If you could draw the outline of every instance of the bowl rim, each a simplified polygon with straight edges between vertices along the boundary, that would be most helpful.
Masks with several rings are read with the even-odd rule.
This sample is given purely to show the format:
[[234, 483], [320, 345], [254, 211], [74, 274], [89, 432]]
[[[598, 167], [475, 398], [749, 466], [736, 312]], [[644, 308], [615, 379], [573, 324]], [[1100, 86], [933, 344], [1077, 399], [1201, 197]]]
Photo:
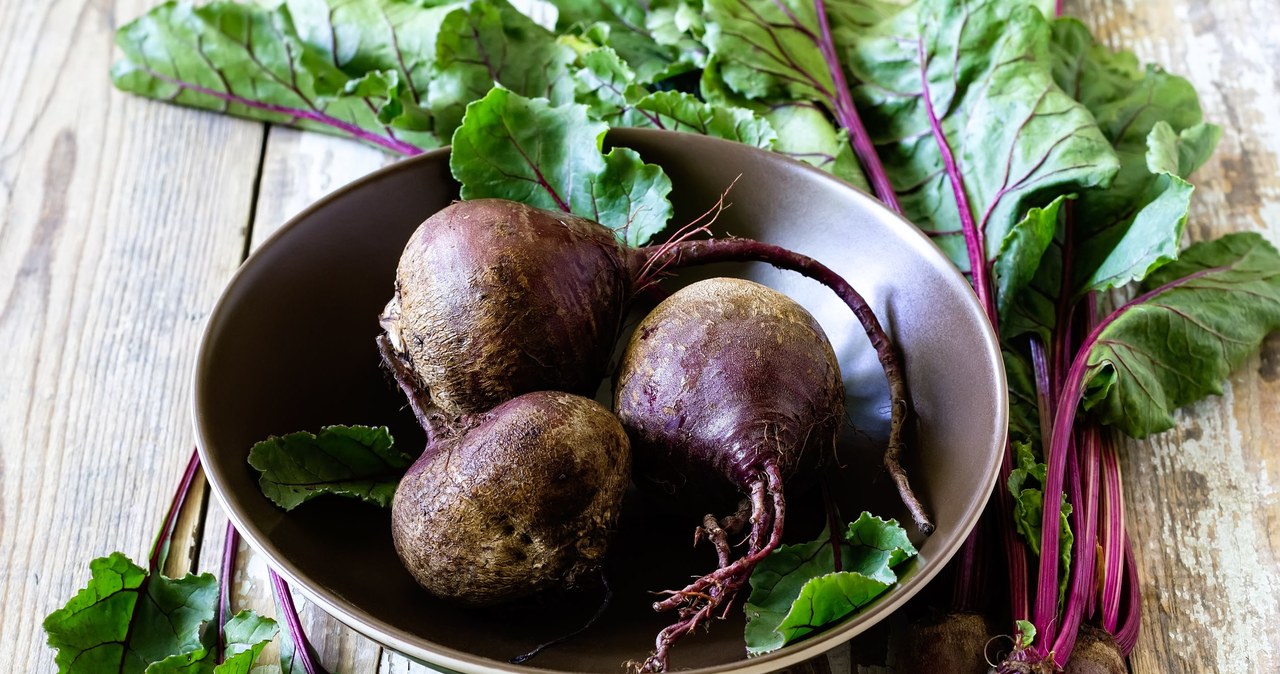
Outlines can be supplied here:
[[[290, 585], [339, 622], [382, 645], [423, 664], [463, 674], [588, 674], [514, 664], [484, 657], [425, 640], [370, 615], [343, 598], [309, 581], [297, 566], [270, 545], [268, 537], [254, 527], [243, 510], [229, 501], [220, 471], [210, 469], [200, 383], [209, 365], [214, 329], [233, 310], [227, 299], [238, 292], [256, 261], [302, 223], [352, 191], [420, 162], [436, 161], [451, 151], [449, 145], [393, 162], [337, 188], [300, 211], [269, 236], [240, 265], [217, 299], [200, 335], [191, 383], [191, 412], [197, 450], [211, 491], [243, 539]], [[668, 130], [622, 128], [609, 130], [606, 140], [609, 145], [627, 147], [630, 139], [680, 134], [682, 143], [725, 143], [769, 156], [769, 160], [789, 164], [809, 173], [812, 178], [853, 193], [902, 239], [945, 263], [938, 268], [962, 284], [969, 311], [978, 315], [982, 351], [997, 378], [994, 387], [996, 415], [989, 444], [996, 453], [980, 483], [984, 488], [975, 493], [957, 527], [964, 532], [945, 547], [933, 552], [928, 568], [920, 568], [897, 593], [886, 593], [843, 623], [767, 654], [702, 668], [681, 670], [681, 674], [767, 674], [821, 655], [873, 626], [906, 603], [934, 579], [959, 550], [978, 521], [998, 477], [1008, 421], [1008, 391], [999, 343], [971, 285], [928, 236], [863, 190], [823, 170], [784, 155], [728, 140]]]

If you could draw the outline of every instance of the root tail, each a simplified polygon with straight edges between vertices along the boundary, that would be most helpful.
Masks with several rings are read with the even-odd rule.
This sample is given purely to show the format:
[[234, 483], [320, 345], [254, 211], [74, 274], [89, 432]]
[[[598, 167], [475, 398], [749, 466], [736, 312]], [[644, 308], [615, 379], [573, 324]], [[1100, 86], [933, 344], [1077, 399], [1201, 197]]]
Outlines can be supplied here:
[[[678, 591], [672, 591], [670, 597], [654, 604], [655, 611], [676, 611], [680, 620], [660, 631], [655, 641], [655, 652], [638, 668], [640, 672], [667, 672], [670, 650], [679, 639], [692, 632], [719, 612], [719, 617], [726, 615], [739, 590], [746, 585], [755, 566], [781, 544], [785, 512], [781, 474], [775, 462], [764, 466], [758, 479], [752, 483], [751, 544], [748, 554], [732, 563], [709, 532], [708, 536], [717, 547], [721, 567]], [[717, 521], [708, 514], [704, 519], [704, 527]], [[715, 527], [723, 534], [723, 528]], [[728, 550], [727, 541], [723, 550]]]

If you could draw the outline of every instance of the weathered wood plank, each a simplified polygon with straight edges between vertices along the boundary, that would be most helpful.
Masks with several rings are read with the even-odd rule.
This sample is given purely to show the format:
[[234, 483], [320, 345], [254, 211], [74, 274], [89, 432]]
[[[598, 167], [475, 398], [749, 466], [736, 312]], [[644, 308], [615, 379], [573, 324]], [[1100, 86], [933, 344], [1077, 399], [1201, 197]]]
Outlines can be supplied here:
[[[1135, 674], [1182, 672], [1237, 672], [1258, 674], [1280, 671], [1280, 632], [1271, 627], [1280, 621], [1280, 550], [1280, 491], [1275, 488], [1280, 452], [1271, 437], [1280, 429], [1280, 338], [1270, 338], [1261, 356], [1250, 359], [1232, 379], [1225, 394], [1179, 413], [1179, 429], [1127, 447], [1123, 458], [1128, 524], [1134, 535], [1142, 578], [1144, 631], [1130, 662]], [[1200, 93], [1207, 117], [1226, 129], [1216, 157], [1193, 178], [1199, 186], [1189, 232], [1197, 241], [1230, 231], [1260, 231], [1274, 242], [1280, 240], [1280, 94], [1280, 25], [1274, 0], [1123, 2], [1080, 0], [1068, 4], [1068, 12], [1085, 20], [1110, 46], [1127, 48], [1190, 79]]]
[[[258, 152], [263, 140], [262, 126], [128, 97], [112, 90], [106, 67], [114, 57], [112, 35], [117, 19], [139, 15], [150, 2], [69, 0], [47, 3], [0, 0], [0, 193], [0, 351], [7, 365], [0, 369], [0, 601], [0, 662], [23, 671], [54, 672], [53, 654], [46, 646], [39, 619], [62, 605], [88, 580], [88, 560], [119, 550], [143, 561], [193, 443], [187, 391], [199, 334], [212, 301], [238, 264]], [[180, 544], [175, 558], [191, 549]]]

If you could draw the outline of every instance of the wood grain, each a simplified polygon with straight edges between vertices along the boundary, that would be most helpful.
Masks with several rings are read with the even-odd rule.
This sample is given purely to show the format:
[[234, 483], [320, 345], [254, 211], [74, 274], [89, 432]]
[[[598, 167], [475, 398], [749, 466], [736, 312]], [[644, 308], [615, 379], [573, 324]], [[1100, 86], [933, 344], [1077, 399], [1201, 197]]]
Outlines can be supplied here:
[[[1130, 661], [1134, 674], [1222, 672], [1272, 674], [1280, 667], [1280, 569], [1280, 493], [1277, 489], [1280, 452], [1270, 438], [1280, 429], [1280, 339], [1272, 335], [1260, 356], [1251, 359], [1232, 377], [1224, 395], [1179, 412], [1179, 428], [1142, 443], [1132, 443], [1123, 453], [1128, 525], [1135, 538], [1143, 589], [1143, 632]], [[1260, 231], [1273, 242], [1280, 241], [1280, 21], [1274, 0], [1123, 2], [1084, 0], [1068, 3], [1068, 13], [1081, 18], [1112, 48], [1125, 48], [1190, 79], [1200, 93], [1207, 118], [1225, 128], [1216, 156], [1192, 178], [1198, 187], [1188, 231], [1198, 241], [1232, 231]]]
[[[116, 17], [142, 13], [146, 3], [67, 0], [43, 4], [3, 0], [0, 9], [0, 235], [0, 427], [0, 607], [0, 662], [17, 671], [50, 672], [55, 668], [39, 622], [87, 583], [89, 560], [120, 549], [135, 560], [144, 559], [193, 443], [187, 394], [198, 336], [211, 303], [238, 263], [252, 194], [250, 181], [263, 137], [262, 126], [144, 101], [113, 91], [106, 68], [113, 56], [112, 35]], [[175, 558], [191, 550], [179, 545]]]

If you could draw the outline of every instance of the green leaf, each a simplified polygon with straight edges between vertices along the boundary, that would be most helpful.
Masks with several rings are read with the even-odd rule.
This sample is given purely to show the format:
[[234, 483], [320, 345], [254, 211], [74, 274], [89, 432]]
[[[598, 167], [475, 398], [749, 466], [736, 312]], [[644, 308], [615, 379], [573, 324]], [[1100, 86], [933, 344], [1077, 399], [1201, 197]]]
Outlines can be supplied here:
[[557, 209], [594, 220], [614, 230], [620, 240], [631, 246], [642, 245], [667, 225], [673, 211], [667, 197], [672, 184], [658, 166], [643, 163], [638, 154], [626, 148], [615, 148], [606, 155], [600, 151], [607, 124], [589, 119], [586, 105], [551, 106], [546, 100], [525, 98], [503, 89], [494, 89], [483, 99], [469, 106], [463, 124], [454, 135], [450, 166], [455, 178], [460, 182], [462, 199], [504, 198], [547, 209]]
[[657, 44], [673, 48], [685, 60], [697, 67], [705, 67], [707, 60], [707, 50], [700, 40], [705, 32], [705, 23], [699, 1], [697, 7], [692, 3], [681, 0], [659, 0], [650, 4], [650, 9], [645, 18], [645, 26], [649, 34]]
[[442, 144], [428, 126], [430, 114], [418, 104], [405, 80], [392, 69], [349, 90], [347, 84], [370, 73], [352, 78], [318, 51], [306, 45], [298, 36], [290, 10], [284, 5], [272, 9], [220, 0], [197, 7], [185, 2], [166, 2], [119, 29], [115, 39], [126, 56], [112, 67], [113, 83], [122, 90], [157, 99], [233, 115], [353, 137], [392, 151], [410, 154]]
[[469, 1], [423, 3], [392, 0], [285, 0], [299, 40], [351, 77], [358, 78], [375, 71], [396, 71], [407, 86], [413, 101], [419, 105], [425, 104], [435, 65], [437, 40], [446, 17], [467, 7]]
[[637, 83], [635, 75], [613, 50], [607, 47], [590, 50], [582, 56], [583, 67], [577, 72], [578, 100], [588, 106], [592, 116], [614, 127], [623, 126], [657, 128], [713, 136], [768, 149], [777, 137], [769, 122], [751, 110], [727, 104], [705, 103], [689, 93], [670, 91], [650, 93]]
[[224, 662], [213, 669], [214, 674], [250, 674], [254, 664], [265, 647], [275, 636], [279, 630], [274, 620], [260, 616], [253, 611], [245, 610], [232, 617], [224, 627], [226, 649]]
[[[1036, 555], [1040, 555], [1043, 517], [1043, 489], [1047, 468], [1034, 453], [1033, 443], [1024, 441], [1012, 441], [1011, 445], [1015, 453], [1016, 465], [1009, 476], [1007, 486], [1014, 500], [1013, 514], [1015, 527]], [[1074, 536], [1069, 520], [1072, 508], [1064, 491], [1061, 497], [1059, 547], [1060, 584], [1059, 588], [1060, 602], [1065, 593], [1070, 576]]]
[[119, 552], [90, 562], [91, 581], [62, 608], [51, 613], [42, 623], [51, 647], [57, 650], [56, 659], [60, 674], [97, 674], [105, 671], [140, 674], [150, 665], [173, 655], [198, 651], [203, 647], [200, 638], [200, 626], [213, 617], [218, 596], [217, 582], [211, 574], [191, 575], [175, 580], [148, 573]]
[[[697, 41], [687, 37], [682, 39], [674, 29], [675, 14], [671, 14], [671, 25], [661, 25], [666, 19], [659, 15], [654, 27], [664, 34], [662, 41], [651, 31], [645, 5], [635, 0], [549, 0], [560, 10], [556, 28], [598, 46], [612, 48], [634, 70], [639, 84], [653, 83], [693, 69], [705, 61], [705, 51]], [[654, 7], [667, 6], [659, 2]]]
[[821, 107], [814, 103], [805, 101], [754, 101], [732, 91], [719, 75], [720, 65], [718, 59], [711, 59], [703, 73], [700, 84], [703, 98], [712, 104], [729, 105], [750, 109], [770, 123], [776, 135], [772, 150], [825, 170], [867, 192], [870, 188], [853, 152], [847, 134], [843, 129], [837, 130]]
[[635, 102], [634, 108], [638, 115], [632, 118], [632, 126], [652, 126], [670, 130], [696, 133], [730, 140], [769, 150], [777, 136], [769, 122], [748, 109], [700, 102], [695, 96], [680, 92], [669, 91], [650, 94]]
[[904, 529], [899, 526], [896, 520], [884, 520], [864, 511], [857, 520], [849, 525], [844, 537], [845, 542], [850, 545], [850, 554], [843, 561], [846, 569], [862, 572], [868, 575], [888, 578], [883, 569], [896, 566], [917, 554], [917, 550], [910, 541]]
[[749, 655], [759, 655], [781, 648], [849, 615], [868, 603], [898, 580], [891, 568], [916, 555], [916, 550], [895, 520], [883, 520], [864, 512], [845, 532], [841, 546], [842, 570], [836, 573], [829, 529], [815, 541], [798, 545], [781, 546], [757, 565], [750, 578], [752, 591], [745, 608], [747, 619], [745, 635]]
[[1153, 66], [1140, 69], [1136, 57], [1130, 52], [1115, 52], [1096, 42], [1085, 26], [1075, 19], [1060, 19], [1053, 27], [1054, 78], [1089, 108], [1120, 159], [1120, 169], [1110, 189], [1083, 193], [1076, 207], [1077, 243], [1071, 288], [1075, 294], [1118, 287], [1143, 279], [1148, 273], [1178, 256], [1193, 188], [1185, 179], [1208, 158], [1221, 133], [1216, 126], [1203, 124], [1198, 96], [1189, 82]]
[[389, 506], [400, 477], [413, 461], [411, 456], [393, 449], [393, 441], [387, 429], [361, 426], [327, 426], [318, 434], [298, 432], [272, 437], [253, 446], [249, 454], [249, 463], [262, 474], [258, 482], [264, 494], [280, 507], [290, 510], [305, 502], [323, 494], [334, 494], [361, 499], [385, 507]]
[[[987, 262], [997, 257], [1007, 236], [1034, 206], [1044, 208], [1060, 196], [1108, 186], [1119, 168], [1117, 157], [1088, 110], [1054, 83], [1049, 24], [1035, 7], [1000, 0], [940, 1], [915, 3], [868, 28], [842, 28], [849, 68], [858, 84], [853, 93], [908, 219], [934, 235], [934, 240], [962, 270], [969, 268], [960, 219], [961, 203], [953, 188], [953, 177], [961, 181], [974, 224], [984, 233]], [[945, 170], [939, 132], [955, 158], [956, 175]], [[925, 102], [931, 102], [935, 115], [932, 120]]]
[[1100, 333], [1088, 356], [1085, 386], [1086, 407], [1098, 419], [1138, 438], [1174, 427], [1173, 410], [1213, 394], [1221, 394], [1221, 382], [1280, 325], [1280, 257], [1273, 246], [1256, 233], [1239, 233], [1191, 246], [1178, 259], [1160, 268], [1143, 282], [1143, 289], [1157, 294], [1120, 312]]
[[522, 96], [547, 98], [555, 105], [572, 102], [576, 86], [570, 69], [576, 58], [573, 49], [559, 42], [554, 35], [502, 0], [472, 3], [468, 10], [450, 12], [443, 23], [436, 46], [436, 64], [429, 90], [430, 107], [437, 118], [436, 132], [442, 137], [450, 137], [460, 124], [468, 104], [484, 97], [496, 84]]
[[1034, 641], [1037, 631], [1035, 627], [1031, 622], [1024, 620], [1016, 620], [1016, 626], [1017, 638], [1016, 642], [1022, 648], [1028, 648]]
[[635, 72], [608, 46], [590, 50], [581, 56], [582, 67], [577, 71], [577, 101], [588, 106], [591, 117], [604, 122], [611, 126], [630, 126], [634, 103], [648, 95], [648, 91], [636, 83]]
[[217, 637], [217, 629], [211, 622], [205, 625], [203, 643], [201, 649], [173, 655], [147, 667], [146, 674], [249, 674], [257, 658], [265, 647], [275, 636], [277, 629], [275, 621], [258, 615], [254, 612], [246, 610], [232, 617], [224, 627], [225, 643], [224, 663], [218, 665], [211, 656]]
[[719, 75], [733, 91], [752, 99], [820, 101], [829, 109], [833, 109], [835, 89], [827, 63], [814, 37], [819, 31], [813, 2], [795, 0], [707, 0], [705, 4], [706, 30], [704, 41], [719, 64]]
[[1033, 281], [1039, 269], [1045, 253], [1050, 247], [1059, 228], [1059, 214], [1066, 198], [1060, 196], [1044, 208], [1031, 208], [1024, 219], [1013, 226], [1005, 237], [993, 266], [997, 305], [1003, 319], [1007, 319], [1007, 313], [1014, 301]]

